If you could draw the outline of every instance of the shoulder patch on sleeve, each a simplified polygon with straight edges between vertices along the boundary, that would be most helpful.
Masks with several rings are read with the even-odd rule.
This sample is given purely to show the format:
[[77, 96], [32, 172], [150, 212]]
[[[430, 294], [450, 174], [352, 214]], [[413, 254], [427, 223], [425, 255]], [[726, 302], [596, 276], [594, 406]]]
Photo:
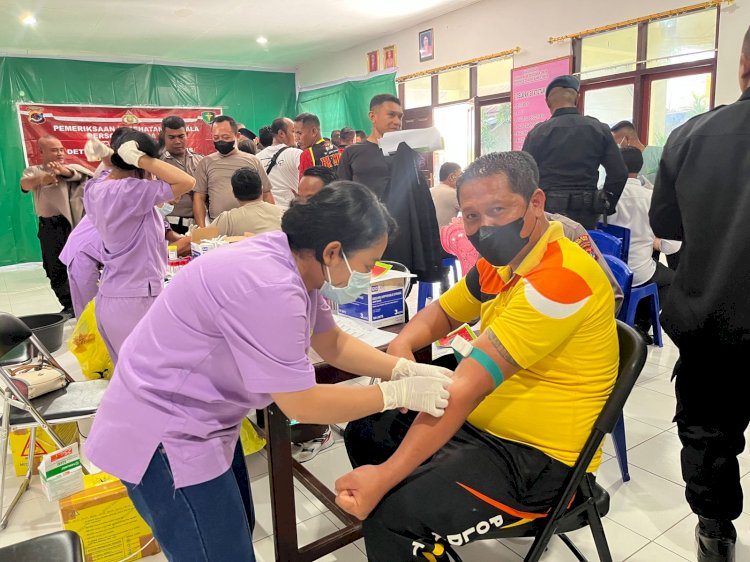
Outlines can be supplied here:
[[596, 258], [596, 253], [594, 250], [590, 236], [587, 234], [583, 234], [573, 240], [577, 244], [592, 257]]

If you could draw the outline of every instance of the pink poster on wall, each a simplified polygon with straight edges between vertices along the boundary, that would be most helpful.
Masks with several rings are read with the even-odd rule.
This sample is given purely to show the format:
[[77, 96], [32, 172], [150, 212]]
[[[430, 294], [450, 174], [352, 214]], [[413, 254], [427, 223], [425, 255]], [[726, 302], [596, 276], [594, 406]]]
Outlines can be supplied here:
[[527, 66], [512, 69], [511, 89], [512, 93], [512, 150], [521, 150], [525, 139], [529, 131], [537, 124], [546, 120], [550, 117], [550, 112], [546, 104], [545, 95], [546, 88], [551, 81], [558, 76], [571, 73], [571, 57], [564, 57]]

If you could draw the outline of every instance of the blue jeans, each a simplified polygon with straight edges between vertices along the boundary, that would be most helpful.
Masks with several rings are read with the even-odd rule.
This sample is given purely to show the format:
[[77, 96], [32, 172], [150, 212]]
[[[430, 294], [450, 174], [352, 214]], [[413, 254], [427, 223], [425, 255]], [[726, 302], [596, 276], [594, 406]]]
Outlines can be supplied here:
[[215, 479], [196, 485], [175, 489], [172, 474], [166, 454], [162, 446], [157, 449], [140, 483], [136, 485], [123, 482], [138, 512], [150, 526], [165, 555], [170, 562], [256, 562], [252, 544], [252, 530], [254, 526], [254, 515], [247, 471], [241, 447], [238, 441], [231, 469]]

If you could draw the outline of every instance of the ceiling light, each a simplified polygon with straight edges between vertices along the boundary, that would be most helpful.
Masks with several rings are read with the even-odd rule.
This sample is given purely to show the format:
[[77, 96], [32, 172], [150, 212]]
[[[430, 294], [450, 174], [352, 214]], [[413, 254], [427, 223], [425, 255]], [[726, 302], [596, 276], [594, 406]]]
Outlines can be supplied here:
[[264, 45], [268, 43], [268, 39], [265, 37], [261, 36], [256, 39], [257, 44]]
[[23, 17], [22, 17], [21, 21], [24, 25], [32, 27], [36, 25], [37, 24], [37, 20], [33, 14], [29, 14]]

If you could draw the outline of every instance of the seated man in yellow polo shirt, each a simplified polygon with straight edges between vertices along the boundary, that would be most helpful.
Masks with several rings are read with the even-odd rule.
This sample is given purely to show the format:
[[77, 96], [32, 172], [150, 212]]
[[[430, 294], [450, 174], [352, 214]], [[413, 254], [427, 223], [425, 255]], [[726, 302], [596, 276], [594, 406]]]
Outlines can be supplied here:
[[[466, 169], [458, 184], [458, 196], [467, 234], [483, 257], [464, 279], [422, 311], [402, 331], [388, 351], [406, 357], [465, 322], [481, 317], [482, 335], [465, 349], [450, 389], [451, 399], [443, 417], [388, 412], [350, 423], [346, 431], [346, 447], [355, 470], [336, 481], [337, 504], [362, 520], [369, 561], [446, 560], [452, 548], [480, 538], [501, 537], [505, 527], [522, 525], [544, 516], [575, 460], [616, 380], [619, 356], [612, 289], [602, 268], [578, 245], [565, 237], [561, 223], [545, 219], [543, 191], [538, 188], [538, 169], [532, 157], [523, 151], [483, 155]], [[600, 450], [588, 469], [596, 471], [602, 455]]]

